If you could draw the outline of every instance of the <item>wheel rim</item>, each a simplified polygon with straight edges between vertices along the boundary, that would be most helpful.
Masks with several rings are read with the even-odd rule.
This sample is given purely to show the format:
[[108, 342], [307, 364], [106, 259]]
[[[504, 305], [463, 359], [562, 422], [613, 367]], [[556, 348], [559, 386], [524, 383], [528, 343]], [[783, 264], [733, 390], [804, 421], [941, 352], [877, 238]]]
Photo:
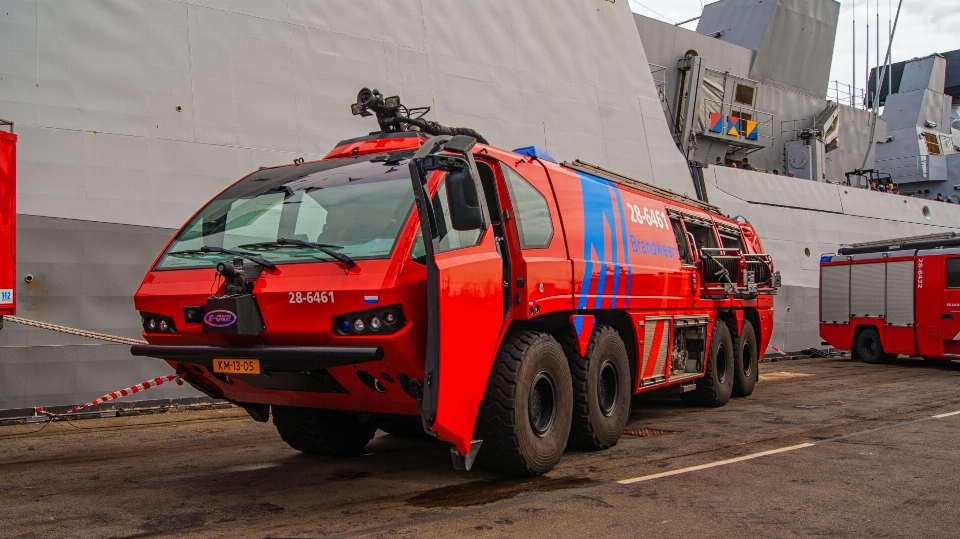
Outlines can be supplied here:
[[598, 398], [599, 408], [602, 414], [608, 417], [612, 415], [616, 409], [619, 392], [618, 374], [616, 368], [610, 360], [606, 360], [601, 367], [598, 379]]
[[868, 334], [864, 336], [862, 343], [862, 354], [868, 357], [872, 357], [877, 354], [878, 348], [878, 344], [876, 340], [872, 335]]
[[718, 379], [721, 383], [725, 382], [727, 373], [727, 353], [725, 347], [721, 345], [718, 348], [716, 359], [717, 359], [715, 367]]
[[752, 355], [749, 343], [745, 342], [742, 349], [743, 371], [745, 377], [750, 377], [752, 374]]
[[530, 392], [528, 410], [529, 421], [533, 431], [537, 436], [542, 438], [546, 436], [552, 428], [556, 420], [557, 402], [557, 393], [554, 381], [548, 373], [542, 372], [536, 376]]

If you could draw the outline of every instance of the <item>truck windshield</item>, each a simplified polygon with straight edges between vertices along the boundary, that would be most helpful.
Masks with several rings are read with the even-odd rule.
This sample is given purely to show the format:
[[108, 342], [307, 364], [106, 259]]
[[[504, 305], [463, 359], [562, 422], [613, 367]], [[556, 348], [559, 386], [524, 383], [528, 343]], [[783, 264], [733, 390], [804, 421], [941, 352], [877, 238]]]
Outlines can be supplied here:
[[[212, 201], [181, 230], [155, 266], [157, 270], [213, 267], [220, 261], [232, 259], [232, 255], [214, 251], [204, 252], [203, 247], [236, 250], [262, 257], [275, 264], [372, 259], [389, 257], [402, 227], [411, 211], [414, 198], [407, 164], [410, 153], [389, 154], [338, 163], [318, 163], [311, 173], [306, 165], [255, 173], [237, 183]], [[322, 248], [308, 246], [318, 243]]]

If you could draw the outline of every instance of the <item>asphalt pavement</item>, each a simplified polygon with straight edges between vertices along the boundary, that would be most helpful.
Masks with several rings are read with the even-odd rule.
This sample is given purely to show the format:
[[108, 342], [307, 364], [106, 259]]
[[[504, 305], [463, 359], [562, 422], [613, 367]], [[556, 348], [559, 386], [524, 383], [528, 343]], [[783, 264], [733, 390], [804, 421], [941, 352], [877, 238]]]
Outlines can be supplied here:
[[429, 438], [403, 439], [380, 432], [361, 456], [342, 459], [301, 455], [282, 442], [271, 424], [257, 423], [235, 408], [0, 427], [0, 537], [270, 537], [548, 537], [552, 539], [592, 537], [955, 537], [960, 535], [960, 512], [956, 508], [960, 470], [960, 363], [903, 359], [893, 365], [867, 365], [841, 356], [761, 363], [761, 380], [753, 395], [714, 409], [684, 406], [672, 390], [635, 397], [632, 416], [619, 445], [601, 452], [567, 452], [556, 469], [542, 477], [517, 479], [477, 470], [457, 473], [450, 465], [448, 446]]

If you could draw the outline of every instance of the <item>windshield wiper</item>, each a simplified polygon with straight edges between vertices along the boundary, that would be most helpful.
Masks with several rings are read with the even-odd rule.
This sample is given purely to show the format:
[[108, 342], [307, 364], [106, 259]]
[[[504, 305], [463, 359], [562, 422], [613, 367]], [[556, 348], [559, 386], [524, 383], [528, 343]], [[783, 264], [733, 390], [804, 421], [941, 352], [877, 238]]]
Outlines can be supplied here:
[[205, 246], [198, 250], [189, 250], [170, 252], [169, 255], [186, 254], [210, 253], [212, 252], [228, 254], [241, 257], [251, 261], [261, 266], [270, 270], [275, 270], [277, 265], [263, 258], [251, 253], [218, 247], [209, 247]]
[[341, 246], [309, 242], [304, 240], [285, 238], [279, 238], [275, 243], [281, 245], [295, 245], [317, 249], [344, 264], [348, 267], [352, 267], [356, 266], [356, 262], [347, 255], [331, 250], [334, 249], [342, 249]]

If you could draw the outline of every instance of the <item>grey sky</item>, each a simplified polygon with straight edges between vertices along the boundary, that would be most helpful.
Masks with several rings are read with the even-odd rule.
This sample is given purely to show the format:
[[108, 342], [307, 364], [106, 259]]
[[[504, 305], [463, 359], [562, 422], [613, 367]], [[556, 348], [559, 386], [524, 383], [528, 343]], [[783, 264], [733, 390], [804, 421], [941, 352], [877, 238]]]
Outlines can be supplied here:
[[[893, 62], [925, 56], [935, 52], [946, 52], [960, 48], [960, 0], [904, 0], [892, 51]], [[875, 31], [878, 0], [842, 0], [831, 78], [847, 85], [853, 79], [852, 66], [852, 24], [855, 4], [857, 27], [857, 86], [862, 88], [867, 71], [865, 61], [867, 10], [869, 2], [870, 42], [870, 65], [876, 64], [876, 36]], [[697, 0], [627, 0], [634, 12], [653, 18], [675, 23], [698, 16], [702, 10], [702, 6], [712, 2]], [[886, 53], [888, 18], [892, 20], [897, 6], [897, 0], [879, 0], [881, 35], [880, 51], [881, 57]], [[682, 27], [696, 29], [695, 21]]]

